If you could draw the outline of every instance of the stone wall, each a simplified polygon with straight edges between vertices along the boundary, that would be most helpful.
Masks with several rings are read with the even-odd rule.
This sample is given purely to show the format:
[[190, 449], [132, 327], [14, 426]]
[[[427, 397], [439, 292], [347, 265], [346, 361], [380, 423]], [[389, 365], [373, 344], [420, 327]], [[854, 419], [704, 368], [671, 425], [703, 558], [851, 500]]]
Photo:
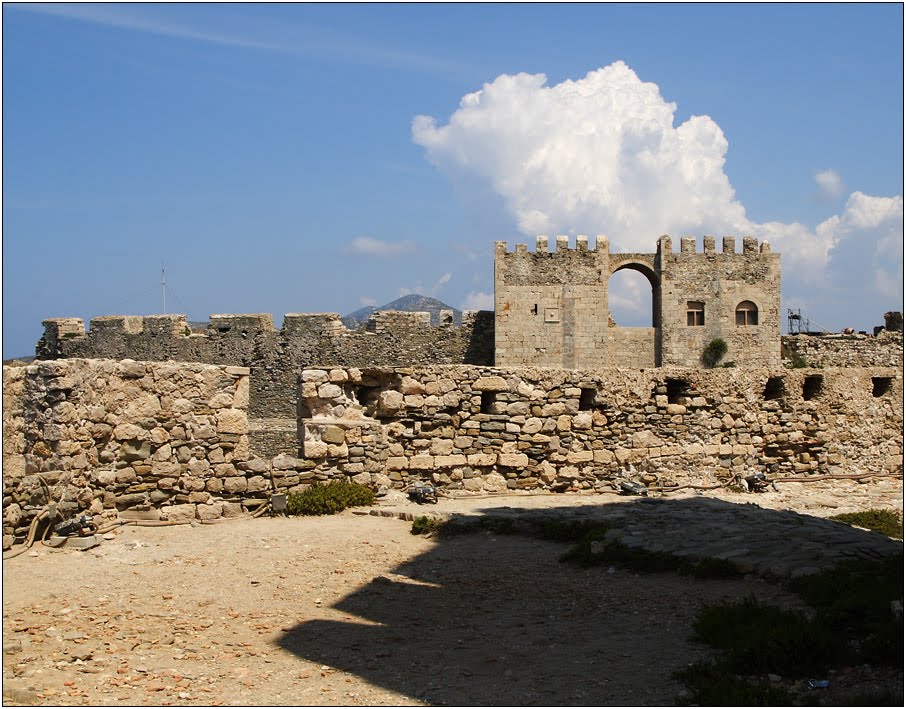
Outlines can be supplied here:
[[4, 548], [25, 536], [29, 523], [52, 497], [64, 519], [84, 511], [94, 514], [141, 513], [158, 520], [216, 519], [254, 508], [276, 491], [297, 491], [316, 481], [347, 477], [377, 487], [404, 487], [427, 480], [453, 490], [494, 492], [510, 489], [570, 490], [611, 488], [621, 479], [661, 485], [726, 481], [761, 470], [772, 475], [902, 472], [903, 400], [902, 369], [878, 367], [777, 370], [671, 368], [623, 370], [571, 370], [437, 365], [415, 368], [311, 368], [300, 371], [292, 400], [298, 411], [295, 432], [302, 455], [255, 456], [249, 449], [247, 406], [252, 379], [247, 368], [201, 364], [72, 359], [40, 362], [24, 367], [4, 367]]
[[147, 509], [162, 505], [166, 517], [213, 518], [239, 512], [239, 506], [214, 501], [221, 493], [244, 492], [250, 483], [242, 469], [249, 458], [247, 407], [250, 381], [247, 368], [198, 364], [73, 359], [41, 362], [25, 367], [4, 367], [4, 547], [11, 543], [13, 534], [23, 537], [34, 515], [47, 504], [49, 491], [63, 520], [81, 512], [102, 513], [106, 510]]
[[364, 328], [350, 332], [335, 313], [286, 314], [281, 330], [276, 330], [270, 314], [212, 315], [208, 327], [202, 331], [191, 331], [185, 315], [133, 316], [104, 316], [92, 319], [87, 333], [80, 318], [63, 318], [44, 320], [45, 333], [36, 349], [38, 358], [98, 358], [198, 362], [249, 367], [252, 374], [249, 411], [252, 449], [261, 455], [296, 454], [296, 382], [300, 371], [306, 367], [328, 364], [343, 366], [404, 366], [411, 363], [491, 364], [493, 360], [493, 313], [478, 311], [465, 311], [460, 327], [450, 322], [431, 327], [429, 313], [375, 312]]
[[806, 334], [788, 335], [782, 338], [785, 362], [791, 366], [797, 354], [809, 367], [861, 367], [874, 366], [903, 368], [903, 332], [881, 330], [877, 336], [857, 334], [848, 334], [810, 335]]
[[[567, 236], [557, 236], [555, 251], [549, 251], [548, 236], [538, 236], [534, 253], [521, 243], [511, 253], [503, 241], [495, 244], [495, 365], [500, 366], [545, 366], [563, 368], [589, 368], [672, 365], [699, 368], [704, 347], [717, 337], [728, 343], [726, 359], [741, 367], [774, 367], [780, 365], [780, 255], [771, 253], [769, 243], [744, 237], [741, 254], [736, 252], [736, 239], [724, 236], [721, 252], [716, 251], [714, 237], [704, 237], [702, 253], [696, 251], [695, 238], [682, 237], [679, 252], [674, 254], [671, 238], [664, 236], [658, 240], [656, 253], [610, 253], [608, 240], [600, 235], [591, 249], [586, 236], [577, 236], [575, 249], [570, 249]], [[652, 288], [652, 327], [644, 339], [627, 334], [612, 324], [608, 301], [609, 277], [623, 269], [637, 270], [647, 278]], [[753, 314], [740, 320], [737, 313], [743, 306]], [[702, 314], [690, 320], [692, 306]]]
[[774, 475], [902, 472], [902, 371], [892, 368], [768, 370], [663, 368], [643, 370], [568, 370], [439, 366], [390, 370], [322, 369], [303, 371], [300, 387], [305, 458], [319, 462], [316, 470], [375, 484], [403, 486], [426, 479], [444, 487], [474, 491], [517, 489], [589, 489], [612, 486], [615, 480], [629, 478], [663, 484], [713, 482], [761, 471]]

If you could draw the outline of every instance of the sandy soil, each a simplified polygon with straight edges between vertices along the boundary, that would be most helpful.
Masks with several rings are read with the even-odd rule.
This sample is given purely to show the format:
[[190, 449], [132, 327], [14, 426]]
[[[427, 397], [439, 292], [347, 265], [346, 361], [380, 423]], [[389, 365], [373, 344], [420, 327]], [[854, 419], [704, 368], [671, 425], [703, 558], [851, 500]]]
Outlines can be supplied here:
[[760, 580], [697, 581], [670, 573], [640, 576], [613, 568], [580, 569], [557, 562], [564, 545], [519, 537], [480, 533], [438, 540], [411, 535], [409, 523], [393, 518], [345, 513], [333, 517], [241, 519], [214, 525], [122, 528], [89, 552], [41, 547], [3, 564], [4, 703], [67, 705], [669, 705], [682, 689], [670, 674], [708, 652], [688, 639], [695, 614], [701, 604], [755, 593], [761, 600], [796, 606], [796, 599]]

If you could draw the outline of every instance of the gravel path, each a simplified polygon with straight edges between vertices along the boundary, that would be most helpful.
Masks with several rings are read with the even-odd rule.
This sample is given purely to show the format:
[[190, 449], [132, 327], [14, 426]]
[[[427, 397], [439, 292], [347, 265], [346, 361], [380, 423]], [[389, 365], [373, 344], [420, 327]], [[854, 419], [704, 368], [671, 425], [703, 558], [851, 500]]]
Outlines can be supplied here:
[[[94, 550], [80, 551], [40, 547], [3, 564], [3, 691], [5, 703], [61, 705], [416, 705], [671, 705], [681, 688], [671, 677], [674, 670], [704, 655], [707, 649], [688, 640], [692, 620], [700, 604], [753, 594], [763, 601], [796, 606], [798, 600], [757, 576], [771, 568], [755, 566], [746, 580], [697, 581], [671, 573], [640, 576], [614, 568], [579, 569], [557, 563], [565, 546], [518, 536], [483, 533], [436, 540], [415, 536], [398, 516], [439, 512], [459, 515], [500, 514], [622, 515], [625, 534], [676, 550], [694, 543], [701, 549], [733, 532], [735, 549], [771, 534], [775, 525], [788, 531], [785, 543], [772, 544], [773, 558], [801, 553], [808, 538], [789, 534], [796, 527], [842, 536], [808, 545], [808, 554], [828, 548], [902, 546], [883, 537], [811, 517], [846, 511], [846, 505], [902, 506], [902, 481], [882, 481], [872, 484], [709, 499], [696, 496], [651, 501], [611, 496], [513, 496], [491, 499], [441, 500], [437, 506], [417, 506], [391, 498], [381, 506], [388, 517], [346, 512], [335, 517], [246, 519], [192, 527], [123, 527]], [[791, 507], [811, 514], [792, 516]]]

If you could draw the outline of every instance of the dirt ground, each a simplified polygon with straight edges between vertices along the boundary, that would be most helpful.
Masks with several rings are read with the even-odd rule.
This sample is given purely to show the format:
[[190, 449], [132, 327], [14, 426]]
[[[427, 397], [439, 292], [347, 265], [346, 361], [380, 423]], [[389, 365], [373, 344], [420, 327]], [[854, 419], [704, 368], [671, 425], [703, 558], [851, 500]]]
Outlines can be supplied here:
[[241, 519], [214, 525], [121, 528], [92, 551], [56, 550], [36, 545], [33, 551], [3, 563], [3, 692], [5, 704], [91, 705], [671, 705], [682, 689], [671, 673], [707, 653], [707, 649], [689, 640], [692, 620], [701, 604], [753, 594], [763, 601], [796, 606], [796, 598], [759, 579], [700, 581], [670, 573], [641, 576], [614, 568], [582, 569], [557, 562], [566, 546], [522, 537], [479, 533], [438, 540], [411, 535], [408, 521], [346, 512], [331, 517]]

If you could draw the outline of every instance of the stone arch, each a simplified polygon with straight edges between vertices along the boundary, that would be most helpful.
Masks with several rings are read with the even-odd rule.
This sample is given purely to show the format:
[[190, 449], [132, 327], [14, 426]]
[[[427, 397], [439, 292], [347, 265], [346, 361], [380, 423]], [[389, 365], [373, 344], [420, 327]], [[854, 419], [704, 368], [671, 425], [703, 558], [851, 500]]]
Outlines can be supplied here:
[[652, 300], [652, 314], [651, 323], [656, 329], [660, 329], [660, 303], [661, 299], [660, 286], [660, 280], [654, 268], [654, 255], [638, 254], [611, 254], [610, 269], [608, 276], [608, 284], [612, 276], [619, 271], [628, 269], [638, 272], [645, 276], [651, 286]]

